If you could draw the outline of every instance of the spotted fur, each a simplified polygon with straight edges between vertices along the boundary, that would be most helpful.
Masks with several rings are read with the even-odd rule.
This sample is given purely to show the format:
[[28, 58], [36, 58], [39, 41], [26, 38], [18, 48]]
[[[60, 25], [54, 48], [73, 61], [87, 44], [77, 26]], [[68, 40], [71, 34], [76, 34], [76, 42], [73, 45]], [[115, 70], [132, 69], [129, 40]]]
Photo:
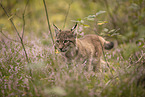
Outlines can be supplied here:
[[99, 70], [100, 66], [100, 59], [102, 55], [102, 48], [107, 50], [112, 49], [114, 45], [113, 42], [106, 41], [105, 39], [100, 36], [91, 34], [90, 35], [86, 35], [82, 38], [77, 39], [76, 35], [77, 29], [76, 31], [77, 25], [76, 25], [70, 30], [62, 31], [54, 25], [55, 30], [56, 34], [56, 36], [55, 45], [58, 50], [63, 53], [63, 54], [67, 59], [68, 62], [72, 62], [73, 59], [76, 62], [87, 62], [88, 68], [90, 71], [91, 69], [91, 63], [93, 66], [93, 70]]

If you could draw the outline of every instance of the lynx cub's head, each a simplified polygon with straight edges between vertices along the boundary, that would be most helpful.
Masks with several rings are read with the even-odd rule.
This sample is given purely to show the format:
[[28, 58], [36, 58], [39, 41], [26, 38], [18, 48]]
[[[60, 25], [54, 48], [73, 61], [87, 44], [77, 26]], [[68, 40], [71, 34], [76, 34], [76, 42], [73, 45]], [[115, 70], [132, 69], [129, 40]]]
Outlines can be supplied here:
[[62, 52], [66, 52], [70, 50], [72, 48], [76, 46], [76, 32], [77, 24], [70, 30], [63, 31], [58, 28], [54, 25], [54, 27], [56, 35], [55, 45], [58, 50]]

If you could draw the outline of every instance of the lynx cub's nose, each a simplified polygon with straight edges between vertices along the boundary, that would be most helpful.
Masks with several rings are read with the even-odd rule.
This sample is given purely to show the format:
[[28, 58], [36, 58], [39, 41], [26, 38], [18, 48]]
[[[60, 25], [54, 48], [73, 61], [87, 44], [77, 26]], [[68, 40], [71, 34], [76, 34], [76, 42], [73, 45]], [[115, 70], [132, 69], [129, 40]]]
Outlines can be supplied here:
[[63, 48], [59, 48], [60, 50], [61, 52]]
[[59, 45], [59, 48], [62, 52], [63, 46], [62, 45]]

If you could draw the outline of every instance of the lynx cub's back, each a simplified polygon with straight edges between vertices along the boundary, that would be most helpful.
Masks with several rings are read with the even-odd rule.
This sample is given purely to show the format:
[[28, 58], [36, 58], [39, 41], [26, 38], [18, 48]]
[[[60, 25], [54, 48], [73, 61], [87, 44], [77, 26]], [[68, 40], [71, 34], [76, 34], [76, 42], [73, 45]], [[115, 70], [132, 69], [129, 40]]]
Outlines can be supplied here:
[[58, 50], [63, 53], [63, 54], [67, 59], [68, 62], [72, 62], [70, 61], [75, 60], [77, 62], [82, 62], [87, 61], [88, 68], [89, 70], [91, 69], [91, 65], [93, 65], [93, 69], [94, 71], [98, 69], [99, 69], [100, 65], [100, 58], [102, 55], [102, 46], [105, 49], [109, 50], [109, 49], [113, 48], [114, 45], [113, 42], [109, 42], [107, 41], [103, 38], [97, 35], [89, 34], [91, 35], [85, 35], [83, 38], [77, 39], [76, 34], [77, 23], [71, 30], [63, 31], [62, 31], [54, 25], [56, 36], [56, 38], [55, 45]]

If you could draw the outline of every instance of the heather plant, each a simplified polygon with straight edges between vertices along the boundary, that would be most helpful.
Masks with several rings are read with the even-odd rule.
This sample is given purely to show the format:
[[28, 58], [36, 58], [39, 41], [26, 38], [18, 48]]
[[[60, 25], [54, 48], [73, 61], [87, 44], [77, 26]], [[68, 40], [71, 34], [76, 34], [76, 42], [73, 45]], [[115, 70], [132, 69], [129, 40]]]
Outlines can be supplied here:
[[[1, 69], [1, 96], [57, 96], [64, 96], [68, 97], [83, 96], [88, 97], [88, 96], [92, 97], [97, 96], [107, 96], [111, 97], [112, 95], [116, 97], [119, 96], [135, 96], [139, 97], [144, 95], [143, 83], [137, 82], [144, 74], [144, 64], [142, 59], [144, 55], [143, 50], [136, 51], [134, 56], [130, 56], [130, 58], [124, 59], [120, 52], [124, 49], [120, 47], [115, 50], [110, 52], [106, 54], [106, 56], [110, 63], [110, 68], [106, 66], [107, 67], [102, 67], [102, 73], [89, 72], [83, 69], [85, 64], [71, 64], [71, 68], [67, 64], [58, 58], [55, 61], [55, 55], [51, 52], [52, 48], [41, 48], [44, 46], [37, 46], [39, 41], [28, 43], [34, 46], [30, 50], [30, 47], [26, 47], [27, 52], [30, 59], [30, 65], [27, 65], [23, 56], [23, 51], [21, 46], [20, 48], [20, 44], [12, 42], [8, 40], [4, 40], [1, 44], [1, 63], [0, 61]], [[33, 81], [30, 80], [31, 76], [29, 75], [29, 71], [28, 66], [31, 66], [32, 73], [33, 77]], [[111, 68], [114, 68], [111, 74], [110, 69]], [[57, 56], [59, 57], [61, 56], [58, 52]], [[135, 56], [139, 59], [134, 59]]]

